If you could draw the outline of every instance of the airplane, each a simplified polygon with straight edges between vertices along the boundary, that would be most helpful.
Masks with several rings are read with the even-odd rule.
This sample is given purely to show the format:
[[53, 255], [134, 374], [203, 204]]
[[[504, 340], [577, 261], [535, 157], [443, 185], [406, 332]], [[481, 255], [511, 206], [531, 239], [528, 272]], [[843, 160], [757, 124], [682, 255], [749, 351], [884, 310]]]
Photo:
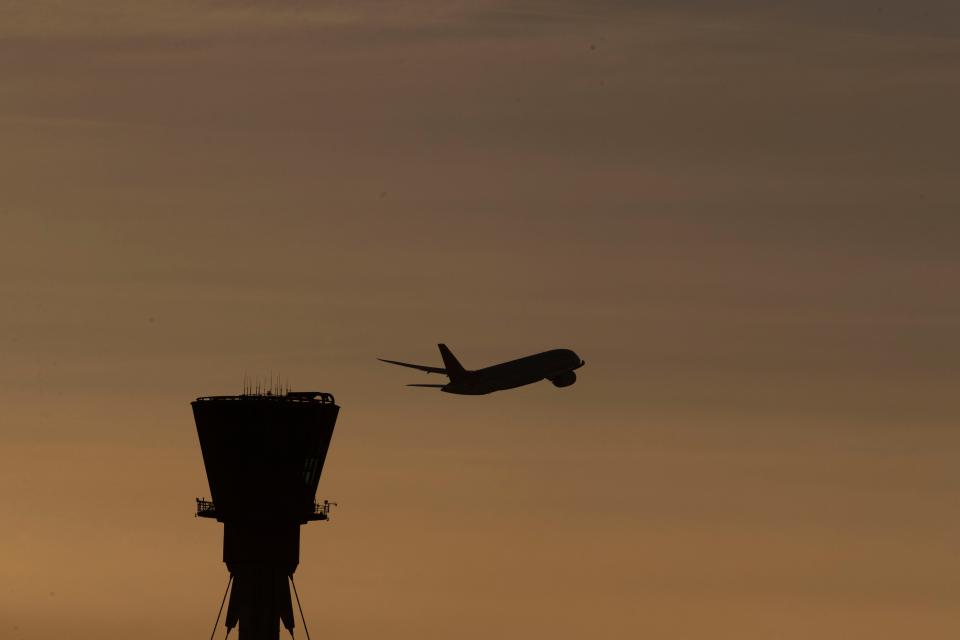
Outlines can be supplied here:
[[444, 363], [444, 368], [413, 364], [392, 360], [377, 358], [383, 362], [408, 367], [431, 373], [438, 373], [448, 375], [450, 381], [446, 384], [410, 384], [406, 386], [440, 388], [443, 392], [466, 395], [482, 395], [497, 391], [519, 387], [546, 379], [551, 381], [557, 387], [568, 387], [576, 382], [575, 370], [586, 364], [575, 352], [567, 349], [556, 349], [472, 371], [465, 369], [445, 344], [437, 344]]

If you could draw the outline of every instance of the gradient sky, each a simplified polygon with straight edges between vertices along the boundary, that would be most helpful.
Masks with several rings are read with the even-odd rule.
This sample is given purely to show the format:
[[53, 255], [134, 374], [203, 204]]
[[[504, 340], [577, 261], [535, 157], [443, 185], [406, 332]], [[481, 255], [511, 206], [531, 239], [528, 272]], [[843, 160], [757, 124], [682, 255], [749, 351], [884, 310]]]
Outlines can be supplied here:
[[[226, 582], [219, 524], [192, 518], [194, 496], [209, 495], [188, 402], [198, 395], [239, 393], [242, 377], [281, 374], [296, 388], [332, 391], [343, 408], [318, 495], [341, 502], [332, 522], [304, 528], [298, 583], [314, 636], [357, 639], [623, 638], [690, 639], [955, 639], [960, 631], [958, 368], [960, 12], [955, 2], [569, 2], [342, 2], [174, 1], [147, 3], [12, 0], [0, 14], [0, 638], [207, 638]], [[546, 384], [475, 399], [402, 386], [437, 379], [380, 364], [375, 356], [435, 364], [440, 340], [473, 368], [553, 347], [572, 347], [588, 362], [575, 386], [561, 390]]]

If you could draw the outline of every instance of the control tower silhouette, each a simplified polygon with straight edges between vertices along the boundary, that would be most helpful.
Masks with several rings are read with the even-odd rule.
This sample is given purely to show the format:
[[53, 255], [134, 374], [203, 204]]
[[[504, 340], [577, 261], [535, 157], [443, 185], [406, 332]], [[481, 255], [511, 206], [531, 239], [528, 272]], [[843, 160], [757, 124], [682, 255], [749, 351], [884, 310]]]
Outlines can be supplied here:
[[212, 500], [197, 499], [197, 515], [224, 523], [223, 560], [230, 574], [227, 590], [231, 592], [225, 622], [227, 634], [239, 624], [239, 640], [278, 640], [280, 621], [293, 637], [294, 619], [288, 579], [297, 591], [292, 577], [299, 562], [300, 526], [311, 521], [328, 519], [330, 502], [316, 503], [315, 495], [339, 411], [331, 394], [318, 392], [264, 393], [203, 397], [191, 402]]

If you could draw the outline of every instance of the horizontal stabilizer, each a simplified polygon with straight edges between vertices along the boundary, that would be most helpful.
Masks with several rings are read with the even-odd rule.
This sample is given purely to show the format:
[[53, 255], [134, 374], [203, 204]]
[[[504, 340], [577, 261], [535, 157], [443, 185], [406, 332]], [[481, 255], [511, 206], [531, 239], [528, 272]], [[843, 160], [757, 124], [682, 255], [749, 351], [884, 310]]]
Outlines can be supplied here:
[[414, 387], [419, 387], [438, 388], [442, 388], [446, 386], [447, 385], [441, 384], [409, 384], [405, 386]]
[[379, 358], [380, 361], [401, 366], [417, 369], [430, 373], [439, 373], [446, 374], [446, 369], [437, 367], [413, 364], [397, 361]]

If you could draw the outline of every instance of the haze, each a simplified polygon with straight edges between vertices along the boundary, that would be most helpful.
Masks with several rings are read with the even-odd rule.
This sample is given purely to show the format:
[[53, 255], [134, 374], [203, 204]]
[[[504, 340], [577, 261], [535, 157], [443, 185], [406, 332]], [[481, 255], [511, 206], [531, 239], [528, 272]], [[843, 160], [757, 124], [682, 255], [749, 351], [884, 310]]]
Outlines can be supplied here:
[[[339, 501], [331, 523], [304, 528], [298, 587], [315, 638], [392, 638], [954, 639], [960, 631], [958, 476], [958, 166], [960, 94], [960, 9], [948, 2], [532, 2], [275, 2], [6, 2], [0, 22], [0, 426], [0, 638], [206, 638], [227, 579], [218, 524], [192, 518], [194, 497], [208, 494], [189, 404], [196, 395], [239, 393], [243, 376], [281, 375], [295, 389], [331, 391], [343, 408], [318, 495]], [[442, 341], [470, 368], [559, 347], [575, 349], [589, 364], [575, 386], [561, 390], [545, 384], [474, 399], [403, 387], [422, 378], [375, 362], [376, 355], [432, 363]]]

